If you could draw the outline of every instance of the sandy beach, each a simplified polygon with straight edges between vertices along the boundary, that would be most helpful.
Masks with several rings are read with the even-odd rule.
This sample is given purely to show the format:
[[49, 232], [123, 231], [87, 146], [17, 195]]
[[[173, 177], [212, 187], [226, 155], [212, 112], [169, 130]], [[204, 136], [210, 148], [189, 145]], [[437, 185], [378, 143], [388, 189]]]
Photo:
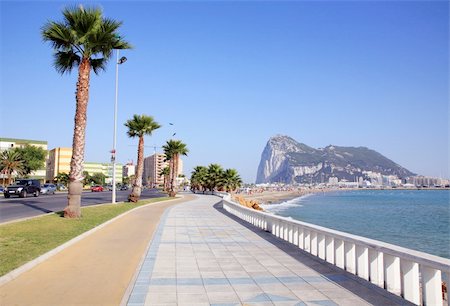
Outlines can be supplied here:
[[250, 200], [254, 200], [261, 204], [275, 204], [290, 200], [291, 199], [297, 198], [307, 194], [320, 191], [316, 190], [305, 190], [296, 190], [274, 191], [254, 191], [250, 193], [243, 193], [237, 194], [246, 199]]

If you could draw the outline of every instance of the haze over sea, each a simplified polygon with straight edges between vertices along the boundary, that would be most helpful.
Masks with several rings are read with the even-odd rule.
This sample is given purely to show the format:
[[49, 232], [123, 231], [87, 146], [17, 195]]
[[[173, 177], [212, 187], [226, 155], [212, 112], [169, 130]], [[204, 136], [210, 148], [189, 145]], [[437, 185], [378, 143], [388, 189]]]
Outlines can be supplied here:
[[353, 191], [337, 191], [313, 194], [298, 198], [280, 204], [264, 205], [265, 209], [278, 215], [287, 217], [314, 224], [390, 243], [443, 257], [450, 258], [450, 206], [448, 190], [355, 190]]

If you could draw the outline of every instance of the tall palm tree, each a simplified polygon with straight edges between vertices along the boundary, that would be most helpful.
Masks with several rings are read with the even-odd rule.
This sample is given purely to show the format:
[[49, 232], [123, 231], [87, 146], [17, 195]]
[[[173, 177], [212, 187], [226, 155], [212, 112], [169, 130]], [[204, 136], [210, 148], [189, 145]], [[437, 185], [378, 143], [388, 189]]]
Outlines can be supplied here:
[[164, 146], [163, 144], [163, 149], [166, 155], [166, 159], [169, 160], [170, 178], [170, 187], [169, 196], [173, 198], [176, 194], [174, 187], [175, 183], [175, 180], [178, 175], [178, 168], [180, 155], [187, 156], [188, 150], [186, 144], [179, 140], [168, 140]]
[[105, 69], [108, 61], [111, 57], [113, 49], [128, 49], [132, 47], [119, 36], [117, 31], [122, 23], [111, 19], [103, 18], [101, 9], [95, 8], [84, 8], [81, 6], [64, 9], [62, 13], [65, 19], [61, 22], [48, 21], [42, 28], [43, 41], [50, 42], [54, 50], [54, 64], [56, 71], [62, 74], [71, 72], [74, 67], [78, 67], [78, 79], [76, 87], [76, 106], [73, 141], [72, 146], [72, 158], [70, 163], [68, 204], [64, 211], [64, 216], [68, 218], [77, 218], [81, 216], [81, 211], [80, 207], [81, 201], [85, 139], [85, 133], [87, 118], [87, 111], [89, 96], [90, 73], [92, 69], [96, 74]]
[[137, 202], [140, 198], [142, 187], [142, 179], [144, 163], [144, 135], [151, 135], [153, 131], [161, 127], [158, 123], [154, 121], [153, 117], [145, 115], [138, 115], [134, 114], [132, 119], [128, 120], [125, 125], [128, 129], [127, 133], [130, 138], [138, 137], [139, 141], [137, 155], [137, 167], [136, 178], [134, 182], [131, 194], [129, 196], [129, 202]]
[[14, 173], [18, 175], [23, 175], [26, 171], [24, 162], [20, 153], [14, 150], [6, 150], [0, 153], [0, 173], [6, 175], [8, 179], [7, 185], [11, 184], [11, 180]]

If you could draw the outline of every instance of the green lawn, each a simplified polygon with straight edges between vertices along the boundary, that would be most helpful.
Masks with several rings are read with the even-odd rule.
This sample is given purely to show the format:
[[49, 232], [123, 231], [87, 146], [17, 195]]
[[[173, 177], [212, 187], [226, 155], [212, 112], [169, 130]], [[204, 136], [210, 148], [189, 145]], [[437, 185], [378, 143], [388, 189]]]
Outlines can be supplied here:
[[86, 207], [82, 208], [82, 218], [69, 220], [61, 217], [62, 213], [54, 213], [41, 217], [14, 223], [0, 225], [0, 276], [1, 276], [28, 262], [68, 241], [73, 238], [117, 216], [136, 207], [159, 201], [168, 200], [171, 198], [156, 198], [140, 201], [136, 204], [126, 203], [108, 204], [92, 207]]

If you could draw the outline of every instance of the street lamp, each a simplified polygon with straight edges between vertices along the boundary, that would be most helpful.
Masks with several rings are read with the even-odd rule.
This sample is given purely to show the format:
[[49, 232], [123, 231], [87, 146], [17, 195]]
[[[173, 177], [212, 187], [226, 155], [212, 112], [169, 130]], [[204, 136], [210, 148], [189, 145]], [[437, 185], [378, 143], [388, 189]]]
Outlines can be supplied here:
[[117, 49], [116, 52], [117, 56], [116, 63], [116, 72], [115, 93], [114, 116], [113, 144], [113, 148], [111, 152], [112, 153], [111, 157], [112, 165], [112, 203], [116, 203], [116, 181], [115, 177], [116, 157], [116, 144], [117, 116], [118, 94], [118, 79], [119, 65], [124, 63], [128, 59], [125, 57], [121, 57], [119, 60], [119, 49]]

